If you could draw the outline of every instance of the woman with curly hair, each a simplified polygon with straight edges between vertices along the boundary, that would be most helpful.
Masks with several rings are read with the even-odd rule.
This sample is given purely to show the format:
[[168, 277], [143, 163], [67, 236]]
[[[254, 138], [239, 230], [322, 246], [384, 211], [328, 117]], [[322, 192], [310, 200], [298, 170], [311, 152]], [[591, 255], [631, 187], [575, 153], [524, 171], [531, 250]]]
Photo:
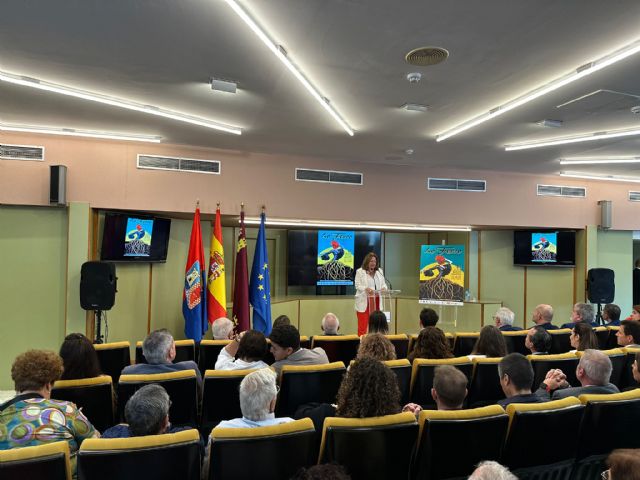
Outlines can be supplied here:
[[570, 337], [570, 343], [574, 350], [579, 351], [583, 351], [587, 349], [598, 349], [600, 348], [598, 340], [590, 324], [579, 322], [573, 328]]
[[417, 339], [414, 347], [408, 357], [409, 361], [413, 362], [414, 358], [437, 359], [453, 358], [453, 354], [450, 345], [443, 331], [436, 327], [431, 326], [423, 329], [420, 333]]
[[501, 357], [507, 356], [507, 350], [506, 343], [502, 334], [496, 326], [492, 325], [486, 325], [481, 329], [479, 337], [470, 356]]
[[372, 333], [361, 337], [361, 341], [358, 350], [356, 358], [359, 359], [365, 357], [369, 357], [379, 361], [396, 360], [396, 353], [394, 345], [383, 335], [379, 333]]
[[66, 380], [83, 379], [97, 377], [102, 375], [98, 358], [94, 347], [91, 341], [84, 335], [80, 333], [71, 333], [65, 337], [65, 339], [60, 348], [59, 354], [63, 361], [64, 370], [61, 379]]

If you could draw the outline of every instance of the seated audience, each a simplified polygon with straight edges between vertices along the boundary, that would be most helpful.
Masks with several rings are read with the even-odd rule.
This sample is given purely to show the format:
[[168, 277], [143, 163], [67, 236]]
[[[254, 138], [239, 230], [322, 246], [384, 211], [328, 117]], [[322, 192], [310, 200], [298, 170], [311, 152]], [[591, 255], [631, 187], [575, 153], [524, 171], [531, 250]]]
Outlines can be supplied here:
[[506, 398], [496, 402], [504, 408], [511, 403], [538, 403], [542, 401], [538, 396], [532, 393], [532, 386], [534, 378], [533, 368], [527, 358], [519, 353], [511, 353], [504, 357], [498, 365], [498, 370], [501, 386]]
[[267, 368], [268, 366], [263, 360], [268, 350], [268, 345], [265, 337], [263, 333], [255, 330], [248, 330], [237, 335], [234, 340], [224, 347], [219, 354], [214, 368], [217, 370], [238, 370]]
[[619, 306], [614, 304], [606, 304], [603, 309], [602, 313], [602, 317], [604, 321], [604, 326], [619, 326], [620, 322], [621, 310]]
[[632, 312], [629, 317], [626, 318], [627, 320], [640, 321], [640, 305], [634, 305], [632, 311]]
[[422, 329], [414, 345], [412, 350], [408, 356], [409, 361], [413, 362], [415, 358], [436, 359], [452, 358], [453, 356], [449, 342], [441, 329], [431, 326]]
[[552, 324], [552, 322], [554, 312], [552, 306], [547, 304], [541, 304], [536, 307], [532, 315], [532, 322], [537, 325], [547, 330], [559, 329], [557, 326]]
[[597, 326], [594, 322], [595, 315], [594, 308], [592, 304], [582, 303], [576, 303], [573, 308], [570, 318], [571, 322], [561, 325], [561, 328], [572, 328], [578, 323], [584, 323], [592, 326]]
[[65, 339], [60, 348], [59, 354], [63, 361], [64, 370], [61, 379], [64, 380], [71, 380], [97, 377], [102, 375], [98, 358], [94, 347], [91, 341], [84, 335], [80, 333], [71, 333], [65, 337]]
[[291, 325], [291, 321], [287, 315], [279, 315], [273, 322], [272, 329], [283, 325]]
[[233, 338], [234, 326], [233, 322], [227, 318], [222, 317], [215, 320], [212, 325], [212, 334], [214, 340], [228, 340]]
[[240, 406], [243, 417], [221, 422], [217, 427], [234, 428], [252, 428], [273, 425], [290, 422], [294, 419], [287, 417], [276, 418], [274, 414], [278, 391], [276, 385], [276, 375], [270, 368], [265, 368], [249, 374], [242, 380], [239, 390]]
[[311, 467], [301, 469], [292, 477], [288, 480], [350, 480], [351, 478], [346, 472], [345, 468], [337, 464], [332, 463], [326, 464], [315, 465]]
[[379, 333], [373, 333], [362, 336], [361, 339], [356, 358], [368, 357], [380, 361], [396, 360], [396, 353], [394, 345], [383, 335]]
[[437, 313], [434, 309], [430, 308], [423, 308], [420, 313], [420, 327], [422, 328], [431, 327], [435, 327], [439, 319], [439, 317]]
[[339, 320], [335, 314], [331, 313], [327, 313], [323, 318], [321, 322], [321, 328], [323, 332], [323, 335], [327, 335], [332, 336], [339, 335], [338, 330], [339, 332], [340, 326]]
[[530, 350], [532, 355], [548, 355], [551, 348], [552, 340], [551, 336], [545, 328], [539, 325], [537, 325], [529, 330], [525, 340], [525, 347]]
[[486, 325], [481, 329], [479, 337], [471, 353], [470, 357], [504, 357], [507, 353], [507, 349], [505, 340], [498, 328], [492, 325]]
[[371, 313], [369, 317], [368, 329], [367, 333], [380, 333], [385, 335], [388, 334], [388, 330], [389, 330], [387, 318], [384, 312], [377, 310]]
[[325, 352], [322, 348], [318, 347], [312, 349], [300, 348], [300, 333], [293, 325], [281, 325], [273, 329], [269, 337], [271, 341], [271, 345], [270, 350], [274, 357], [275, 362], [272, 366], [279, 375], [281, 370], [284, 365], [304, 365], [327, 364], [329, 361]]
[[617, 340], [617, 344], [622, 347], [640, 348], [640, 322], [629, 320], [623, 320], [620, 324], [618, 331], [616, 334]]
[[431, 390], [431, 395], [436, 403], [438, 410], [459, 410], [463, 408], [463, 404], [467, 394], [467, 388], [468, 378], [459, 370], [451, 365], [440, 365], [435, 368], [433, 382], [433, 386]]
[[632, 364], [632, 377], [635, 383], [629, 386], [624, 389], [625, 391], [632, 390], [637, 389], [635, 388], [640, 388], [640, 352], [636, 353], [634, 362]]
[[505, 307], [500, 307], [496, 312], [493, 317], [496, 327], [501, 331], [518, 331], [523, 330], [513, 326], [515, 318], [514, 312], [509, 309]]
[[610, 358], [599, 350], [589, 349], [591, 350], [585, 350], [576, 369], [576, 376], [581, 385], [580, 387], [572, 387], [566, 380], [566, 375], [559, 369], [551, 370], [548, 372], [544, 381], [536, 392], [539, 397], [544, 400], [557, 400], [572, 396], [576, 397], [583, 394], [600, 394], [619, 393], [618, 388], [609, 382], [612, 370], [612, 364]]
[[609, 469], [602, 473], [602, 478], [606, 480], [640, 480], [640, 449], [616, 449], [608, 457], [606, 462]]
[[469, 480], [519, 480], [515, 475], [511, 473], [509, 469], [494, 461], [482, 461], [477, 467], [468, 479]]
[[591, 325], [584, 323], [577, 323], [573, 328], [570, 337], [570, 343], [574, 351], [583, 351], [589, 349], [599, 349], [599, 343]]
[[77, 451], [85, 439], [100, 436], [92, 424], [72, 402], [53, 400], [50, 397], [53, 384], [60, 379], [63, 372], [63, 362], [60, 356], [51, 351], [37, 350], [30, 350], [17, 356], [11, 368], [11, 375], [18, 395], [0, 406], [0, 450], [40, 445], [60, 441], [66, 441], [70, 447], [72, 469], [75, 477]]

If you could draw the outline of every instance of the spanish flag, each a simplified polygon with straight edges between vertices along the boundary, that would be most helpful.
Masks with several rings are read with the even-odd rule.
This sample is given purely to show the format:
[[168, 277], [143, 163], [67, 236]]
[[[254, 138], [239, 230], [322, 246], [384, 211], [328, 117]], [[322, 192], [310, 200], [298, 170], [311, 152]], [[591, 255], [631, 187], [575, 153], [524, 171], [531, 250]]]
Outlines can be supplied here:
[[224, 259], [223, 240], [221, 224], [221, 215], [219, 206], [217, 207], [212, 237], [211, 238], [210, 256], [207, 280], [207, 307], [208, 321], [211, 325], [217, 319], [226, 316], [225, 268]]

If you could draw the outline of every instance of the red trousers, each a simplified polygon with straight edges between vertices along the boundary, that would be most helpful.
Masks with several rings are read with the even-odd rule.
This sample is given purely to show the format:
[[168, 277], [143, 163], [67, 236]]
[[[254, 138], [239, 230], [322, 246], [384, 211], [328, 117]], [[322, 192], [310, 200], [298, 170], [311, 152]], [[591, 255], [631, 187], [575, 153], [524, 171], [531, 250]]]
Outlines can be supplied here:
[[[356, 311], [358, 322], [358, 327], [357, 331], [359, 336], [366, 334], [368, 329], [369, 316], [370, 314], [369, 308], [367, 305], [367, 309], [363, 312]], [[379, 309], [380, 300], [378, 297], [375, 298], [376, 310]]]

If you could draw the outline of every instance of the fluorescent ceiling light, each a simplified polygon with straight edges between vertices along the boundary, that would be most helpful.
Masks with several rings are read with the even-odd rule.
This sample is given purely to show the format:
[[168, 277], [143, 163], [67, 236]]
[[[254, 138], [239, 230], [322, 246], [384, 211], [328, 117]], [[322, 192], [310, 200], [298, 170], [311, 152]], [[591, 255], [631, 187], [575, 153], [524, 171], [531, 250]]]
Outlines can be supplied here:
[[[409, 231], [472, 231], [471, 226], [449, 225], [434, 225], [412, 224], [390, 224], [356, 223], [341, 222], [321, 221], [312, 221], [292, 219], [266, 219], [266, 225], [277, 226], [304, 227], [333, 228], [356, 229], [390, 230]], [[252, 225], [260, 225], [260, 218], [251, 218], [245, 218], [245, 224]]]
[[612, 181], [632, 183], [640, 183], [640, 178], [636, 177], [627, 177], [611, 175], [596, 175], [588, 173], [574, 172], [568, 172], [560, 172], [560, 176], [566, 177], [586, 179], [597, 180]]
[[581, 164], [585, 165], [596, 164], [625, 164], [640, 163], [640, 156], [605, 156], [601, 157], [568, 157], [560, 159], [560, 165], [577, 165]]
[[85, 91], [74, 88], [51, 83], [37, 79], [15, 75], [0, 71], [0, 81], [60, 94], [95, 102], [121, 108], [166, 118], [183, 122], [239, 135], [243, 132], [240, 128], [232, 126], [195, 116], [163, 109], [155, 106], [142, 104], [100, 94]]
[[236, 0], [224, 0], [232, 9], [247, 25], [267, 47], [287, 68], [312, 96], [350, 136], [354, 136], [354, 131], [331, 105], [328, 99], [322, 96], [304, 75], [289, 59], [286, 53], [280, 46], [273, 42], [270, 38], [238, 3]]
[[84, 137], [117, 140], [146, 142], [155, 143], [160, 143], [161, 137], [157, 136], [130, 134], [124, 134], [75, 129], [47, 127], [8, 125], [0, 124], [0, 131], [21, 132], [41, 134]]
[[558, 137], [550, 139], [545, 139], [537, 141], [511, 144], [505, 146], [505, 151], [513, 151], [550, 146], [576, 143], [623, 137], [640, 135], [640, 129], [632, 129], [630, 130], [620, 130], [604, 132], [595, 132], [579, 135], [563, 137]]
[[569, 73], [509, 101], [504, 104], [492, 109], [488, 112], [472, 118], [441, 133], [436, 136], [436, 140], [439, 142], [451, 137], [516, 108], [593, 73], [635, 54], [640, 51], [640, 39], [622, 48], [584, 65]]

